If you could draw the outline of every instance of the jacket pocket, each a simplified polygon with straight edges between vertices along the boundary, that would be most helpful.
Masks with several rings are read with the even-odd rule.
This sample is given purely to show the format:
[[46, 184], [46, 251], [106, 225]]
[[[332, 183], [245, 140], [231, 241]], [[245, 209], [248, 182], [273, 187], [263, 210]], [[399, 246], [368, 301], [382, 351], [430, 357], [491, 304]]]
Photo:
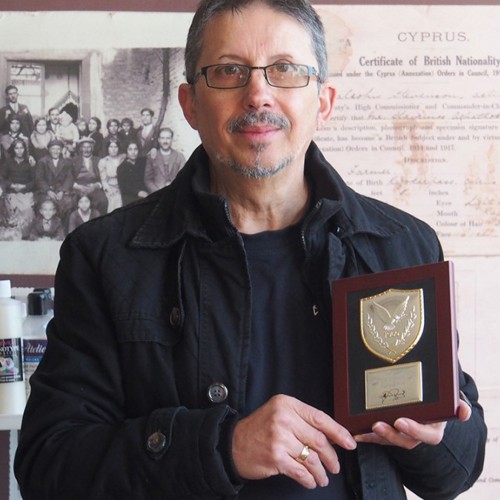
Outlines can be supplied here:
[[115, 319], [117, 331], [117, 339], [118, 343], [141, 342], [149, 342], [158, 343], [170, 347], [178, 343], [181, 337], [181, 329], [180, 324], [171, 315], [175, 316], [175, 312], [162, 318], [139, 315], [131, 315], [127, 318]]

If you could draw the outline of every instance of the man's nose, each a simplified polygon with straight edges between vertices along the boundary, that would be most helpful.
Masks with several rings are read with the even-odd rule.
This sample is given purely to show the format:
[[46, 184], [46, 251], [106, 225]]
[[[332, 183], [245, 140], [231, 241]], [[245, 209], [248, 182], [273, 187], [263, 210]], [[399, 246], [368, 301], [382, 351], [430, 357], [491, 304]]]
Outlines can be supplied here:
[[252, 68], [250, 72], [249, 80], [245, 88], [245, 104], [252, 108], [258, 109], [264, 106], [271, 106], [274, 101], [273, 91], [273, 87], [270, 86], [268, 82], [263, 68]]

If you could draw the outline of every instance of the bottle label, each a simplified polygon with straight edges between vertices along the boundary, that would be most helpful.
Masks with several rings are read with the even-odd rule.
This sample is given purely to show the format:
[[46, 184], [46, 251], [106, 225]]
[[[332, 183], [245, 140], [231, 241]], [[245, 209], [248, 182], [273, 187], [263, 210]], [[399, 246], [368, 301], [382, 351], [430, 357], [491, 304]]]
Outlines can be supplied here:
[[21, 338], [13, 338], [9, 339], [0, 339], [0, 383], [9, 383], [23, 381], [22, 356], [22, 349]]
[[26, 383], [26, 396], [29, 397], [30, 393], [30, 387], [29, 380], [37, 368], [45, 352], [47, 344], [47, 339], [35, 339], [31, 338], [23, 340], [23, 359], [24, 375]]

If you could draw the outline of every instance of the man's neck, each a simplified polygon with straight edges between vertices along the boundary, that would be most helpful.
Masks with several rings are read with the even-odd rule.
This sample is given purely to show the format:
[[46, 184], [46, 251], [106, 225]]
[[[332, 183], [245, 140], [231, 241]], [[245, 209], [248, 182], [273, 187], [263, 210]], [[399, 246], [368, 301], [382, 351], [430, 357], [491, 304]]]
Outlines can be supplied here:
[[225, 176], [222, 183], [212, 182], [212, 191], [225, 196], [228, 201], [232, 222], [241, 233], [251, 234], [266, 231], [279, 230], [297, 223], [302, 219], [307, 209], [309, 200], [309, 188], [303, 175], [296, 175], [295, 179], [288, 174], [281, 172], [271, 177], [263, 179], [247, 179], [238, 174]]

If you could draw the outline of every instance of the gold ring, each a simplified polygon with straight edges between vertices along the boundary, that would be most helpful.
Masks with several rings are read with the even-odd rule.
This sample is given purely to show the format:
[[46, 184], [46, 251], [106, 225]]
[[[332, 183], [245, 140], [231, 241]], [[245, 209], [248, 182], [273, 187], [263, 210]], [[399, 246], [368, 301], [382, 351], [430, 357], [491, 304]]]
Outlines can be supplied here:
[[297, 460], [301, 461], [305, 461], [308, 457], [310, 453], [309, 447], [306, 445], [305, 444], [301, 452], [297, 458]]

